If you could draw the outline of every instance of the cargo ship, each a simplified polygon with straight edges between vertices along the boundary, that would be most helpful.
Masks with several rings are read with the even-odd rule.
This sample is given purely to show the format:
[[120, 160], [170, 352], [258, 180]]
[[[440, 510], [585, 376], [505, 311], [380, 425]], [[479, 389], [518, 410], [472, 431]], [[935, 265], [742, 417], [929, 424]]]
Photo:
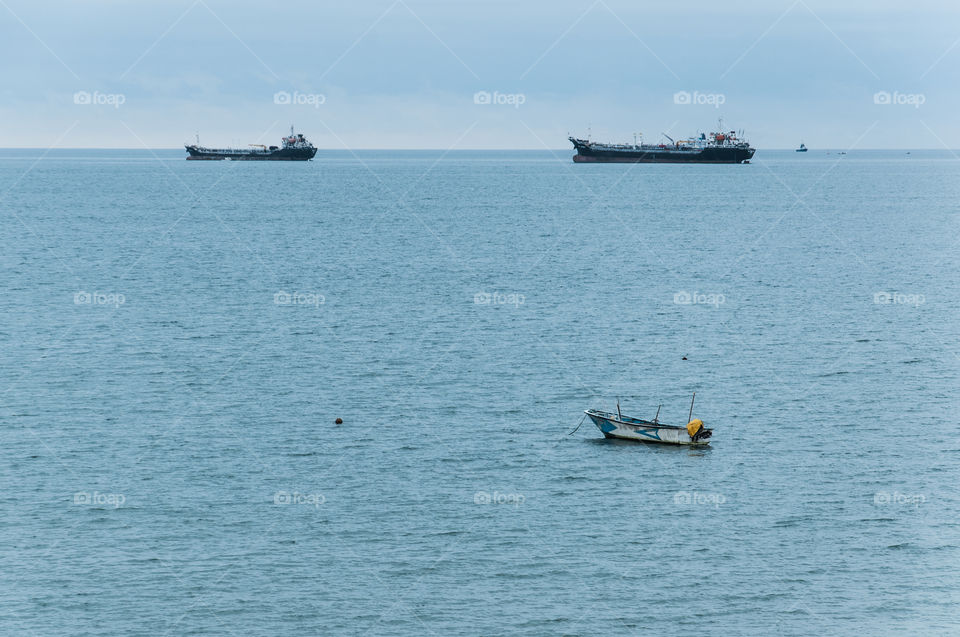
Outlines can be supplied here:
[[256, 160], [279, 161], [306, 161], [312, 159], [318, 150], [306, 139], [302, 133], [296, 133], [291, 125], [290, 135], [281, 139], [281, 147], [251, 144], [249, 149], [231, 148], [219, 149], [200, 146], [198, 137], [196, 144], [185, 144], [188, 160]]
[[741, 140], [735, 131], [702, 133], [697, 138], [675, 141], [664, 133], [663, 135], [670, 143], [651, 144], [637, 143], [636, 137], [633, 144], [610, 144], [569, 137], [577, 152], [573, 157], [574, 162], [581, 163], [748, 163], [756, 151], [745, 141]]

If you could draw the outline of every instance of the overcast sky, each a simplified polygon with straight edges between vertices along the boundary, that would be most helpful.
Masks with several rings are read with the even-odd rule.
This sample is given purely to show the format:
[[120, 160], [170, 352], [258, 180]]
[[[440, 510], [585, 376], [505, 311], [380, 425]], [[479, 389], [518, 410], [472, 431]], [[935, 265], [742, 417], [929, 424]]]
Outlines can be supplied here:
[[678, 139], [713, 127], [721, 116], [726, 129], [743, 129], [757, 148], [789, 148], [803, 141], [814, 148], [960, 148], [960, 2], [766, 0], [753, 2], [598, 0], [388, 0], [272, 3], [211, 0], [64, 1], [0, 0], [0, 45], [4, 58], [1, 147], [178, 147], [199, 131], [203, 144], [275, 143], [292, 122], [321, 148], [568, 148], [567, 133], [613, 141], [630, 141], [636, 132], [655, 142], [663, 131]]

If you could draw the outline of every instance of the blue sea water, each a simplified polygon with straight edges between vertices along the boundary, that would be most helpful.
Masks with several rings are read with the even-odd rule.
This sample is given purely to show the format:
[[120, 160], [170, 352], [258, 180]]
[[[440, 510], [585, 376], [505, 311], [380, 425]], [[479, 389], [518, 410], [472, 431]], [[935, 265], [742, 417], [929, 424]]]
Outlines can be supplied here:
[[[309, 163], [185, 162], [180, 151], [0, 150], [2, 264], [0, 402], [0, 633], [11, 635], [954, 635], [960, 633], [960, 505], [957, 464], [960, 162], [952, 153], [927, 151], [759, 152], [750, 166], [573, 165], [569, 152], [331, 152]], [[587, 421], [572, 435], [586, 408], [612, 409], [619, 398], [623, 413], [683, 424], [695, 390], [695, 414], [715, 430], [707, 450], [608, 441]]]

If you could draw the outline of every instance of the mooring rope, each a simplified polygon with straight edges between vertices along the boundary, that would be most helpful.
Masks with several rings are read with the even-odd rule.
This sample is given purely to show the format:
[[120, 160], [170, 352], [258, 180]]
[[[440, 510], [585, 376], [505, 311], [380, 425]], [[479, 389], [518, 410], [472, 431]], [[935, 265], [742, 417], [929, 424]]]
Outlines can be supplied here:
[[568, 436], [571, 435], [577, 431], [580, 427], [584, 421], [586, 417], [585, 413], [583, 417], [582, 417], [580, 422], [575, 429], [568, 434]]

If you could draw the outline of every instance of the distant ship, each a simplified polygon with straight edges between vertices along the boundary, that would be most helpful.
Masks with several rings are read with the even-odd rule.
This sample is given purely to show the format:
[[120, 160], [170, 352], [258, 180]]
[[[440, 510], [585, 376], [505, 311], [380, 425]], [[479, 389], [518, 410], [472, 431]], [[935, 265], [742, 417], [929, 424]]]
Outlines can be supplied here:
[[795, 152], [807, 152], [808, 150], [804, 143], [801, 142], [800, 147], [795, 150]]
[[185, 144], [185, 148], [188, 154], [187, 160], [256, 160], [279, 161], [306, 161], [312, 159], [318, 150], [301, 134], [296, 133], [291, 125], [290, 136], [282, 138], [282, 147], [251, 144], [249, 149], [223, 149], [207, 148], [199, 145], [199, 138], [196, 144]]
[[748, 163], [756, 151], [745, 141], [741, 141], [733, 130], [728, 133], [713, 132], [708, 135], [701, 133], [698, 138], [676, 141], [663, 134], [672, 144], [638, 144], [635, 138], [634, 144], [607, 144], [569, 137], [577, 152], [572, 161], [579, 163], [601, 162], [606, 163]]

